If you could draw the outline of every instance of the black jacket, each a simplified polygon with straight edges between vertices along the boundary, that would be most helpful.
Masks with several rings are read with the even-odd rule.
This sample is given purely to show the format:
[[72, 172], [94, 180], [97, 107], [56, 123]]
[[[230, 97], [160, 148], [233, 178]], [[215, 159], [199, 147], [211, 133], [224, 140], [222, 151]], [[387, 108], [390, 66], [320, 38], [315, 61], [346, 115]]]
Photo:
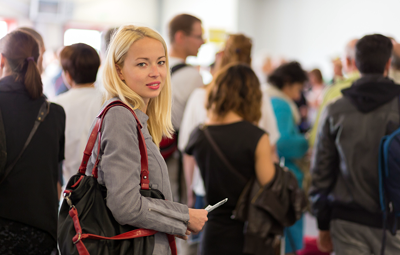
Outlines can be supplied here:
[[[5, 219], [19, 222], [39, 229], [51, 235], [56, 243], [57, 231], [58, 205], [57, 183], [58, 179], [58, 163], [64, 159], [64, 144], [65, 114], [62, 107], [52, 103], [45, 119], [40, 125], [28, 146], [8, 176], [0, 186], [0, 217]], [[0, 107], [3, 118], [6, 138], [7, 158], [5, 168], [13, 162], [22, 149], [33, 126], [41, 106], [45, 99], [44, 95], [36, 100], [31, 99], [23, 83], [17, 81], [12, 75], [0, 79]]]
[[245, 237], [243, 253], [258, 255], [265, 255], [274, 254], [274, 246], [283, 234], [284, 228], [293, 225], [296, 221], [300, 219], [307, 206], [306, 196], [301, 188], [299, 188], [297, 178], [286, 168], [282, 168], [278, 165], [275, 165], [276, 172], [273, 180], [268, 184], [262, 187], [255, 178], [249, 181], [242, 192], [232, 217], [246, 222], [244, 232]]
[[349, 88], [342, 91], [343, 97], [329, 104], [324, 110], [319, 123], [317, 139], [311, 164], [312, 184], [310, 192], [313, 213], [317, 216], [319, 230], [329, 230], [330, 219], [339, 219], [377, 228], [382, 228], [382, 215], [380, 211], [379, 200], [378, 154], [380, 141], [382, 137], [392, 132], [399, 127], [399, 103], [400, 85], [396, 85], [393, 81], [380, 75], [366, 75], [359, 79]]

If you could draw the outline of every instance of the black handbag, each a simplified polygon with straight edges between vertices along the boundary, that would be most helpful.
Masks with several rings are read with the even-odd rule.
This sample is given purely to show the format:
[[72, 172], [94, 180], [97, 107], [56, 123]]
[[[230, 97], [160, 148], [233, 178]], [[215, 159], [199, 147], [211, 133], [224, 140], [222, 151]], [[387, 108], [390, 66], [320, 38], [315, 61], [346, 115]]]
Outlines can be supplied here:
[[[137, 128], [141, 158], [141, 196], [150, 197], [160, 199], [164, 199], [163, 194], [159, 190], [153, 189], [149, 189], [149, 176], [147, 152], [143, 135], [141, 131], [141, 124], [133, 110], [121, 101], [115, 101], [108, 104], [100, 114], [87, 143], [81, 165], [77, 174], [71, 177], [64, 192], [64, 200], [60, 211], [58, 223], [58, 236], [59, 248], [62, 254], [95, 255], [93, 254], [114, 255], [130, 254], [137, 255], [152, 255], [155, 242], [154, 234], [158, 231], [145, 229], [138, 229], [132, 226], [126, 225], [120, 225], [114, 218], [106, 203], [106, 187], [98, 183], [97, 178], [98, 171], [97, 167], [100, 161], [101, 129], [104, 117], [109, 109], [117, 106], [124, 107], [131, 111], [137, 122]], [[96, 160], [92, 172], [92, 176], [86, 176], [86, 167], [97, 137], [98, 137], [98, 151]], [[174, 235], [167, 235], [168, 237], [172, 255], [177, 255], [177, 253]]]

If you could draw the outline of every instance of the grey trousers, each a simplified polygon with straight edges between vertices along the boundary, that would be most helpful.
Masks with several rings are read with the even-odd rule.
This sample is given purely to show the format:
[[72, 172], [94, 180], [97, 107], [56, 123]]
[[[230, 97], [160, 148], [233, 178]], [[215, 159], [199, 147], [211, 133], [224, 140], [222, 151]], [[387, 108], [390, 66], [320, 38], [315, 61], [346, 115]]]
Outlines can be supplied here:
[[[380, 251], [382, 243], [382, 236], [383, 230], [381, 229], [374, 228], [347, 221], [339, 220], [333, 220], [330, 224], [330, 231], [334, 248], [335, 254], [338, 255], [380, 255]], [[392, 236], [390, 232], [387, 230], [386, 239], [385, 255], [396, 255], [400, 254], [400, 231], [397, 232], [396, 236]]]

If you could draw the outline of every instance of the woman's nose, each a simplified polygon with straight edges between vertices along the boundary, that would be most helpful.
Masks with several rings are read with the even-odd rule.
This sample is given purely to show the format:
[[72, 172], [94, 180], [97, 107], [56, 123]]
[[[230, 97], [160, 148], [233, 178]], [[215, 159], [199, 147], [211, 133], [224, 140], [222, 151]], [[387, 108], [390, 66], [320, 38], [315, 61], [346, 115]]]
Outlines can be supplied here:
[[151, 67], [150, 74], [148, 74], [152, 77], [158, 77], [160, 74], [159, 69], [158, 71], [158, 66], [156, 65], [152, 65]]

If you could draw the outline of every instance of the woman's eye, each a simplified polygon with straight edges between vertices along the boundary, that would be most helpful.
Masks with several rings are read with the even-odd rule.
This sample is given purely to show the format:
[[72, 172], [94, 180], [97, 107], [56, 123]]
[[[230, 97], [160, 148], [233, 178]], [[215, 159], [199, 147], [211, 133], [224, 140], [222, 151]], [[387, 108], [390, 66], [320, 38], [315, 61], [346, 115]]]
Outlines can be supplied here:
[[147, 63], [140, 63], [136, 66], [144, 67], [146, 64]]
[[158, 64], [160, 65], [164, 65], [165, 63], [165, 61], [159, 61]]

